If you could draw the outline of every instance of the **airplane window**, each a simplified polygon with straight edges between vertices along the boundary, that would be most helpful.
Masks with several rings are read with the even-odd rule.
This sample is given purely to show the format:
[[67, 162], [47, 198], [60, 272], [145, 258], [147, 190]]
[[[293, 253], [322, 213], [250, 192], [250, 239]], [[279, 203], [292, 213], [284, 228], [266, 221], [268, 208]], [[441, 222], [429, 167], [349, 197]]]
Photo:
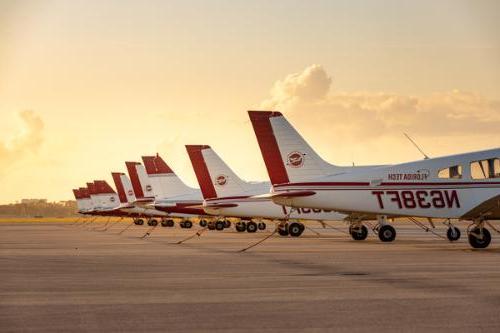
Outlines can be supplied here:
[[488, 159], [479, 161], [475, 161], [471, 163], [471, 175], [473, 179], [483, 179], [500, 178], [500, 158], [492, 158]]
[[449, 179], [461, 179], [462, 177], [462, 166], [460, 165], [455, 165], [457, 166], [453, 166], [443, 169], [439, 170], [438, 174], [438, 178]]

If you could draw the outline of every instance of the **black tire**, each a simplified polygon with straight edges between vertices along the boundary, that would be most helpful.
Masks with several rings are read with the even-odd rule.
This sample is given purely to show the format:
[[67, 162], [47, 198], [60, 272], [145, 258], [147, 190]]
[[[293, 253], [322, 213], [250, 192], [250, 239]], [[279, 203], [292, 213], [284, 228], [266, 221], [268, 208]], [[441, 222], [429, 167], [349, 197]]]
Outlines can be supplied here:
[[224, 225], [225, 225], [224, 221], [217, 221], [215, 224], [215, 228], [217, 231], [221, 231], [224, 230]]
[[235, 227], [238, 232], [242, 232], [246, 231], [246, 223], [244, 222], [237, 222], [235, 225]]
[[267, 226], [266, 227], [266, 223], [262, 222], [261, 222], [259, 223], [258, 224], [258, 229], [261, 230], [265, 230]]
[[166, 221], [162, 221], [161, 224], [162, 227], [168, 227], [168, 225]]
[[384, 225], [380, 227], [378, 233], [379, 239], [383, 242], [391, 242], [395, 240], [396, 236], [396, 230], [390, 225]]
[[174, 227], [174, 221], [170, 219], [166, 221], [167, 227]]
[[231, 226], [231, 221], [227, 220], [225, 220], [224, 223], [224, 227], [226, 228], [230, 228]]
[[185, 222], [183, 221], [182, 220], [179, 224], [179, 225], [181, 228], [185, 228]]
[[289, 226], [285, 224], [284, 226], [278, 226], [278, 234], [283, 237], [285, 237], [289, 235], [288, 227]]
[[209, 230], [215, 230], [215, 223], [213, 222], [211, 222], [207, 224]]
[[491, 241], [491, 235], [488, 229], [484, 228], [482, 228], [482, 239], [480, 239], [478, 235], [480, 235], [480, 228], [478, 227], [474, 227], [469, 233], [468, 237], [470, 245], [474, 248], [480, 249], [487, 248], [489, 245]]
[[288, 233], [293, 237], [299, 237], [303, 232], [305, 228], [303, 224], [294, 222], [288, 225]]
[[251, 221], [247, 223], [246, 224], [246, 228], [247, 232], [251, 233], [255, 233], [257, 231], [258, 227], [256, 223], [252, 221]]
[[139, 225], [143, 225], [144, 224], [144, 220], [142, 219], [138, 219], [137, 221], [136, 219], [136, 224]]
[[349, 230], [350, 234], [353, 239], [358, 241], [367, 239], [368, 234], [368, 230], [366, 226], [362, 225], [359, 227], [350, 227]]
[[206, 227], [207, 225], [207, 221], [203, 219], [201, 221], [200, 219], [199, 225], [202, 227]]
[[155, 219], [151, 219], [150, 221], [150, 225], [153, 226], [157, 226], [158, 225], [158, 221]]
[[188, 228], [192, 228], [192, 222], [190, 221], [185, 221], [184, 223], [184, 227], [190, 229]]
[[452, 226], [454, 227], [449, 227], [447, 231], [447, 237], [450, 242], [458, 241], [460, 239], [461, 235], [461, 234], [460, 230], [456, 227]]

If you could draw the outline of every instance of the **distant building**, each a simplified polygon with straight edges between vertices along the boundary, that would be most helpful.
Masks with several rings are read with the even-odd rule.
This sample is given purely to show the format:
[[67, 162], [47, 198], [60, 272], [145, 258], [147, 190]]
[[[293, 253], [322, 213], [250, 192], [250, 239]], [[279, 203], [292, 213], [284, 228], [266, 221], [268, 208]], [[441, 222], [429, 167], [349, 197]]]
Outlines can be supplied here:
[[47, 199], [22, 199], [21, 202], [21, 204], [45, 204], [47, 203]]

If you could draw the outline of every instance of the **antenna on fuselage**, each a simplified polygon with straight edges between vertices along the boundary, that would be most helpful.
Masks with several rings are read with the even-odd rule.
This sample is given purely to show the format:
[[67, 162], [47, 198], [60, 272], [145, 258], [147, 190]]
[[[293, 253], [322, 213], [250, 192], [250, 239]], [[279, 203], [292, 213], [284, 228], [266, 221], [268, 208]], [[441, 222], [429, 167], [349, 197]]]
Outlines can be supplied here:
[[429, 159], [429, 157], [416, 143], [408, 134], [403, 132], [403, 133], [406, 137], [419, 151], [424, 157], [424, 159]]

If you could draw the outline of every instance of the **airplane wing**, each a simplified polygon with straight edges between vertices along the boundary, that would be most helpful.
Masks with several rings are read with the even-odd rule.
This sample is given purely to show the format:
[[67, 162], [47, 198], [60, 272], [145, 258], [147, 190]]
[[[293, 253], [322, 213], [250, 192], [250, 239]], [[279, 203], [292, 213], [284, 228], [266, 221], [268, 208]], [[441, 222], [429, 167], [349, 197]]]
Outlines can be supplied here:
[[302, 197], [311, 196], [316, 194], [316, 192], [312, 191], [282, 191], [284, 192], [280, 192], [268, 193], [260, 195], [252, 196], [252, 198], [271, 198], [269, 199], [281, 197], [282, 198], [287, 198]]
[[500, 220], [500, 195], [498, 195], [486, 201], [485, 201], [468, 212], [461, 217], [463, 219], [472, 219], [476, 218], [483, 217], [488, 220]]
[[238, 207], [238, 204], [234, 203], [211, 203], [201, 207], [202, 208], [216, 209], [221, 208], [229, 208]]

